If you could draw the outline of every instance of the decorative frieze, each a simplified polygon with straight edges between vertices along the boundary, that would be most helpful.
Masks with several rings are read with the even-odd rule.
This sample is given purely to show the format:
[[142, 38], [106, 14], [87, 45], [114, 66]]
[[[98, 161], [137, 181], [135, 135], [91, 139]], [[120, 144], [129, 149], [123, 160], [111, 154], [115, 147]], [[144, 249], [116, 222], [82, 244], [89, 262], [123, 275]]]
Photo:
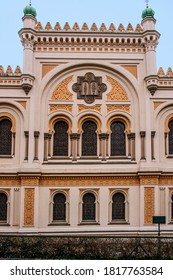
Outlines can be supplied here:
[[20, 178], [16, 177], [12, 177], [8, 176], [10, 177], [0, 177], [0, 186], [4, 187], [5, 186], [9, 186], [13, 187], [11, 186], [17, 187], [15, 186], [20, 186], [21, 184]]
[[48, 73], [56, 67], [59, 65], [57, 64], [43, 64], [42, 67], [42, 78]]
[[117, 105], [107, 105], [107, 113], [118, 110], [120, 110], [130, 113], [130, 105], [121, 105], [115, 104]]
[[71, 105], [59, 104], [61, 105], [57, 104], [51, 104], [50, 106], [49, 104], [50, 112], [51, 112], [59, 110], [64, 110], [72, 113], [73, 106]]
[[39, 177], [35, 177], [29, 176], [27, 177], [21, 177], [21, 185], [24, 186], [39, 186]]
[[79, 113], [85, 110], [94, 110], [100, 112], [101, 112], [101, 105], [88, 106], [82, 105], [78, 105], [78, 111]]
[[159, 183], [159, 176], [154, 176], [150, 175], [152, 176], [140, 176], [140, 184], [143, 185], [158, 185]]
[[144, 188], [144, 224], [152, 224], [152, 219], [154, 215], [154, 209], [155, 205], [154, 196], [154, 188], [150, 187], [146, 187], [148, 188]]
[[24, 190], [24, 226], [34, 226], [34, 195], [35, 191], [34, 188], [29, 188]]

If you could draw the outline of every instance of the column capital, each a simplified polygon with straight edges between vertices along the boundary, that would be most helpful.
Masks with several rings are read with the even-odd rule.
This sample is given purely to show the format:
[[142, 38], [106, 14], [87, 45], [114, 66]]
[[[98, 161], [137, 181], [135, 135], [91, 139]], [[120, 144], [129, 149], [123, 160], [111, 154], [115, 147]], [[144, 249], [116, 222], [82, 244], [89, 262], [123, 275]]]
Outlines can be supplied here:
[[40, 133], [39, 131], [34, 131], [34, 137], [39, 137]]
[[140, 131], [140, 135], [141, 137], [145, 137], [146, 136], [146, 132], [144, 131]]
[[103, 133], [99, 134], [99, 139], [101, 140], [105, 140], [109, 139], [109, 134], [107, 133]]
[[71, 133], [70, 135], [70, 139], [73, 140], [78, 140], [80, 138], [80, 134], [76, 133]]

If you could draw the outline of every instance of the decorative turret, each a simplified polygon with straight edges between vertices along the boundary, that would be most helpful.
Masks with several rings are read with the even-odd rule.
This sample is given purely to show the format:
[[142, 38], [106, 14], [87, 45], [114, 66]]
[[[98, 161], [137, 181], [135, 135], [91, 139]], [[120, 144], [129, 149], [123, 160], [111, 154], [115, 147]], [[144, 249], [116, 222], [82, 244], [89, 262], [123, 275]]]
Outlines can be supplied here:
[[148, 6], [148, 2], [150, 1], [146, 0], [146, 2], [147, 4], [145, 9], [143, 10], [142, 15], [142, 24], [144, 31], [147, 30], [153, 30], [155, 29], [155, 25], [156, 21], [154, 17], [155, 13], [153, 9], [149, 7]]
[[146, 8], [145, 9], [144, 11], [143, 9], [142, 15], [142, 19], [149, 18], [154, 18], [154, 14], [155, 14], [154, 10], [148, 7], [148, 4]]
[[22, 27], [26, 28], [30, 28], [34, 29], [35, 26], [37, 22], [36, 17], [37, 15], [36, 10], [35, 8], [31, 6], [31, 2], [30, 0], [30, 4], [24, 8], [23, 12], [24, 14], [23, 20], [24, 26]]

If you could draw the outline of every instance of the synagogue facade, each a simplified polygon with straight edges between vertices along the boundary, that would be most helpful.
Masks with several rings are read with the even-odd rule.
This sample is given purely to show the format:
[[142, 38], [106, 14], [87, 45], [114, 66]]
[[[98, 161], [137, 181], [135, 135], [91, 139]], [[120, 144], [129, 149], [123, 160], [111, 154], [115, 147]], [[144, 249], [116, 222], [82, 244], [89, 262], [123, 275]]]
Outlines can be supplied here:
[[170, 67], [166, 73], [162, 68], [156, 69], [156, 51], [160, 35], [155, 26], [154, 11], [148, 7], [142, 12], [142, 22], [134, 27], [130, 24], [125, 28], [122, 23], [116, 28], [113, 23], [107, 28], [104, 23], [99, 27], [94, 23], [90, 28], [85, 22], [81, 28], [76, 22], [72, 28], [67, 22], [63, 28], [58, 22], [54, 27], [48, 22], [44, 28], [38, 20], [35, 9], [31, 5], [24, 8], [23, 26], [19, 33], [23, 49], [23, 71], [18, 65], [14, 71], [10, 66], [6, 70], [0, 65], [0, 233], [63, 234], [134, 234], [157, 234], [157, 225], [153, 223], [153, 216], [166, 216], [166, 224], [162, 225], [162, 233], [169, 235], [173, 233], [173, 73]]

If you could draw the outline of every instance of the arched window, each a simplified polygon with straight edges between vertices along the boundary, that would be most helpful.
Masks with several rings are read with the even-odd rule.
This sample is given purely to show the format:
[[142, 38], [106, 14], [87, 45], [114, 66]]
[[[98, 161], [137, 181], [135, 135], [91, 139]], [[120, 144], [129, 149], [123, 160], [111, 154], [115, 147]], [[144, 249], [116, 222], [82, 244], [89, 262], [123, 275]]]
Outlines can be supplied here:
[[4, 193], [0, 193], [0, 223], [6, 223], [7, 221], [7, 195]]
[[95, 195], [91, 193], [87, 193], [83, 196], [82, 207], [82, 221], [95, 221], [96, 219], [96, 208], [95, 204], [96, 200]]
[[65, 222], [66, 220], [66, 196], [62, 193], [59, 193], [55, 194], [55, 195], [53, 199], [53, 221], [60, 221]]
[[64, 121], [57, 121], [54, 126], [54, 131], [53, 148], [53, 155], [56, 156], [68, 156], [68, 124]]
[[173, 154], [173, 120], [170, 120], [168, 124], [169, 130], [168, 139], [169, 145], [168, 143], [169, 147], [169, 154]]
[[112, 198], [112, 220], [125, 220], [125, 197], [123, 193], [119, 192], [118, 192], [114, 194]]
[[90, 120], [83, 122], [82, 131], [83, 131], [82, 138], [82, 156], [97, 156], [97, 127], [96, 123]]
[[12, 124], [10, 120], [6, 119], [2, 119], [0, 122], [0, 155], [11, 155], [12, 143], [12, 131], [11, 133]]
[[111, 125], [111, 156], [125, 156], [126, 154], [126, 143], [125, 130], [125, 126], [123, 122], [119, 121], [114, 121]]

